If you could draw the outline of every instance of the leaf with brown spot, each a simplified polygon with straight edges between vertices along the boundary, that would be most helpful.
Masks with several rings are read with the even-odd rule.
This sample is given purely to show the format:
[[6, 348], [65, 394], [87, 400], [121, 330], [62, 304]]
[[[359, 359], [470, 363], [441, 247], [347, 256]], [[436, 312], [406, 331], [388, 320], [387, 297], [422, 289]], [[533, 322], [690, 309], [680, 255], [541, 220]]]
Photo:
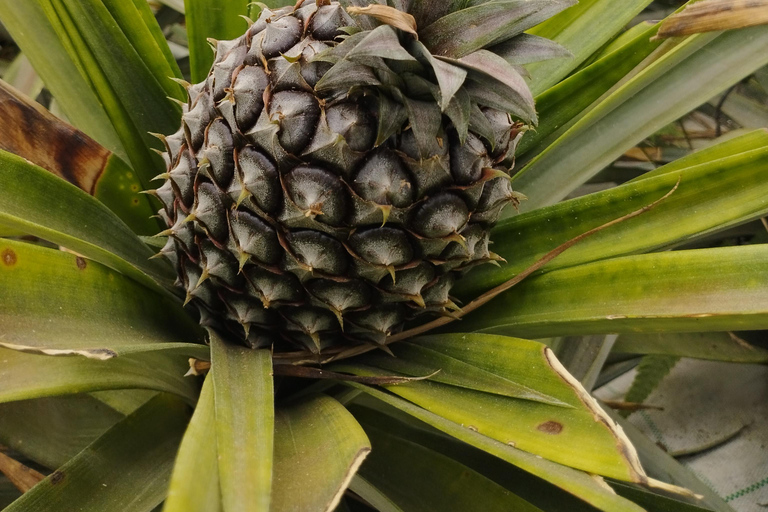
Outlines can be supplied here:
[[0, 149], [16, 154], [60, 177], [96, 197], [111, 209], [135, 231], [141, 234], [154, 234], [157, 230], [157, 223], [149, 218], [155, 213], [148, 198], [139, 194], [141, 187], [136, 175], [125, 162], [84, 133], [56, 117], [32, 99], [0, 80], [0, 137]]
[[665, 38], [714, 31], [738, 29], [759, 25], [768, 24], [768, 0], [707, 0], [687, 6], [683, 11], [669, 17], [663, 22], [655, 38]]

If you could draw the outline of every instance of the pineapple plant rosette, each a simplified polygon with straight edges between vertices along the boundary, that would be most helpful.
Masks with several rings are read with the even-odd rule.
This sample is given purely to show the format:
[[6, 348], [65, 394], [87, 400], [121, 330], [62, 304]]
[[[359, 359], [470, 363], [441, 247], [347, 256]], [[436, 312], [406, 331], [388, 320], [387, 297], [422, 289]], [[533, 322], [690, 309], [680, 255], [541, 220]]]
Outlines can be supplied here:
[[0, 469], [22, 494], [6, 510], [182, 511], [337, 510], [724, 510], [725, 503], [676, 471], [647, 473], [625, 430], [588, 393], [594, 379], [562, 365], [551, 348], [532, 339], [613, 333], [697, 332], [763, 329], [768, 326], [768, 253], [763, 245], [666, 250], [759, 218], [768, 211], [768, 136], [763, 129], [729, 138], [604, 191], [560, 202], [633, 145], [768, 63], [768, 29], [759, 26], [661, 40], [653, 23], [621, 31], [649, 2], [530, 0], [371, 2], [306, 0], [287, 6], [189, 0], [186, 5], [192, 80], [185, 80], [156, 18], [144, 0], [36, 0], [24, 3], [0, 2], [0, 18], [50, 91], [62, 120], [3, 82], [0, 145], [0, 326], [0, 441], [36, 470], [0, 453]]

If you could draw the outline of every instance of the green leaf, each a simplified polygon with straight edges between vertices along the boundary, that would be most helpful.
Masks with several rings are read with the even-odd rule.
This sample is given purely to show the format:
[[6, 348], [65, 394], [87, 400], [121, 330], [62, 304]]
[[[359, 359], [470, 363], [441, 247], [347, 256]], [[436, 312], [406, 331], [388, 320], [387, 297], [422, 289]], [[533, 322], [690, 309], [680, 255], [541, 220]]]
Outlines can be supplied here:
[[592, 54], [613, 38], [626, 25], [649, 4], [652, 0], [626, 0], [619, 2], [612, 0], [581, 0], [580, 2], [537, 26], [532, 28], [529, 33], [553, 40], [568, 49], [573, 55], [573, 59], [557, 59], [527, 65], [532, 77], [530, 84], [534, 94], [539, 94], [559, 82]]
[[[467, 510], [536, 512], [541, 510], [483, 475], [449, 457], [373, 424], [363, 423], [364, 428], [371, 441], [372, 452], [360, 469], [360, 478], [378, 490], [402, 510], [445, 511], [463, 512]], [[364, 483], [361, 490], [367, 489]], [[353, 484], [353, 491], [358, 486]]]
[[[501, 222], [493, 231], [493, 250], [510, 262], [500, 266], [474, 269], [470, 278], [459, 281], [454, 291], [459, 297], [472, 297], [508, 280], [537, 261], [549, 251], [589, 230], [653, 203], [674, 188], [680, 178], [678, 189], [654, 208], [637, 217], [622, 222], [584, 239], [548, 264], [544, 269], [552, 270], [617, 256], [647, 252], [663, 248], [760, 217], [768, 211], [768, 146], [722, 158], [716, 157], [729, 153], [741, 144], [736, 141], [720, 149], [714, 147], [706, 154], [708, 162], [672, 172], [661, 172], [652, 177], [526, 213]], [[695, 152], [689, 161], [694, 164], [701, 159]]]
[[210, 372], [203, 385], [200, 397], [191, 420], [182, 440], [175, 462], [167, 497], [162, 512], [217, 512], [221, 510], [221, 494], [219, 484], [217, 444], [213, 441], [216, 436], [216, 424], [213, 381]]
[[208, 42], [208, 38], [219, 40], [230, 40], [240, 36], [247, 30], [247, 24], [240, 16], [245, 16], [249, 14], [249, 0], [229, 0], [225, 2], [218, 0], [185, 0], [186, 22], [189, 41], [190, 59], [192, 78], [195, 82], [201, 82], [207, 77], [214, 60], [214, 55]]
[[[391, 349], [396, 358], [386, 354], [369, 353], [357, 358], [356, 362], [416, 377], [431, 375], [430, 380], [442, 383], [509, 397], [535, 401], [565, 407], [573, 407], [570, 400], [573, 396], [561, 380], [543, 371], [547, 365], [540, 345], [523, 340], [501, 337], [482, 338], [469, 345], [464, 336], [448, 336], [420, 337], [414, 342], [393, 343]], [[541, 372], [531, 371], [519, 374], [520, 368], [539, 368]]]
[[318, 395], [277, 410], [275, 417], [274, 475], [273, 479], [271, 512], [331, 512], [335, 508], [363, 460], [370, 451], [370, 445], [364, 431], [347, 410], [336, 400], [324, 395]]
[[[630, 387], [625, 396], [624, 400], [628, 402], [637, 403], [641, 403], [656, 389], [663, 379], [672, 369], [676, 365], [680, 358], [676, 356], [662, 355], [648, 355], [642, 358], [637, 368], [637, 373]], [[629, 415], [629, 411], [625, 411], [627, 416]]]
[[62, 351], [66, 354], [54, 355], [26, 352], [4, 347], [0, 348], [3, 365], [0, 369], [0, 378], [5, 383], [0, 392], [0, 403], [52, 396], [82, 393], [104, 390], [133, 388], [150, 389], [176, 394], [192, 402], [197, 397], [197, 386], [194, 379], [184, 377], [190, 356], [201, 356], [202, 346], [190, 344], [159, 344], [147, 346], [147, 350], [139, 351], [119, 356], [109, 356], [102, 352], [97, 352], [91, 356], [82, 351]]
[[68, 50], [62, 42], [38, 0], [19, 2], [0, 2], [0, 20], [9, 31], [14, 41], [28, 58], [68, 118], [77, 127], [123, 159], [127, 159], [127, 154], [99, 98], [91, 89], [89, 79], [82, 76], [76, 64], [70, 57]]
[[480, 449], [549, 482], [605, 512], [642, 512], [641, 508], [607, 490], [600, 478], [541, 458], [495, 440], [451, 421], [401, 398], [373, 388], [352, 382], [344, 382], [345, 385], [362, 390], [380, 400], [456, 438]]
[[48, 468], [57, 468], [76, 455], [125, 416], [87, 395], [72, 395], [14, 402], [0, 404], [0, 442]]
[[153, 236], [158, 230], [158, 222], [150, 218], [155, 212], [147, 197], [139, 193], [141, 185], [135, 174], [125, 162], [82, 132], [62, 121], [35, 102], [4, 83], [0, 81], [0, 116], [4, 121], [0, 127], [0, 148], [20, 156], [77, 186], [97, 198], [114, 212], [137, 233]]
[[179, 400], [166, 396], [159, 396], [130, 416], [118, 423], [74, 458], [61, 467], [7, 508], [4, 512], [49, 512], [53, 510], [71, 510], [74, 503], [79, 512], [101, 512], [118, 509], [122, 512], [149, 512], [163, 500], [171, 473], [173, 458], [187, 422], [187, 407]]
[[167, 43], [164, 35], [147, 2], [143, 0], [100, 0], [107, 8], [125, 36], [141, 58], [151, 74], [160, 85], [168, 96], [182, 100], [186, 100], [187, 96], [182, 86], [171, 78], [183, 78], [179, 67]]
[[[519, 144], [515, 155], [519, 157], [531, 151], [534, 155], [546, 149], [546, 143], [555, 133], [581, 114], [612, 87], [613, 87], [659, 46], [662, 42], [651, 39], [658, 27], [652, 26], [644, 31], [626, 45], [544, 91], [535, 98], [540, 121], [535, 131], [530, 131], [525, 134]], [[518, 165], [522, 165], [526, 160], [520, 159]]]
[[693, 152], [675, 161], [657, 168], [641, 175], [630, 181], [638, 181], [709, 163], [732, 156], [749, 153], [753, 155], [760, 154], [749, 152], [759, 149], [766, 150], [768, 146], [768, 129], [764, 128], [745, 133], [741, 135]]
[[735, 334], [724, 332], [708, 332], [706, 333], [674, 333], [644, 334], [628, 333], [620, 335], [614, 347], [614, 352], [620, 353], [666, 355], [711, 360], [745, 363], [768, 363], [768, 350], [752, 346], [741, 340]]
[[0, 321], [1, 342], [19, 345], [69, 349], [96, 348], [116, 350], [117, 346], [134, 345], [171, 341], [196, 341], [202, 339], [200, 330], [192, 318], [186, 314], [178, 303], [151, 291], [132, 280], [97, 263], [85, 260], [72, 254], [26, 243], [0, 239]]
[[426, 27], [419, 29], [419, 38], [430, 50], [433, 54], [448, 57], [459, 58], [488, 46], [506, 41], [550, 17], [575, 3], [575, 0], [497, 0], [462, 9], [443, 17]]
[[231, 344], [211, 333], [211, 358], [215, 401], [216, 435], [218, 450], [218, 464], [223, 506], [224, 511], [269, 511], [273, 474], [274, 395], [270, 352], [266, 350], [255, 350]]
[[[444, 351], [461, 360], [465, 359], [487, 371], [516, 378], [535, 390], [539, 381], [546, 392], [560, 400], [561, 404], [555, 405], [524, 399], [512, 398], [426, 380], [385, 387], [390, 391], [434, 413], [498, 441], [562, 464], [590, 472], [623, 480], [635, 481], [643, 474], [631, 447], [583, 387], [568, 374], [549, 349], [539, 343], [522, 340], [506, 340], [502, 337], [479, 335], [446, 335], [428, 338], [424, 343], [433, 350]], [[392, 372], [365, 365], [366, 358], [359, 362], [341, 362], [335, 368], [358, 375], [390, 376]], [[519, 358], [498, 356], [503, 353], [515, 354], [518, 348], [525, 354]]]
[[154, 254], [114, 213], [86, 192], [15, 155], [0, 150], [0, 189], [4, 190], [0, 198], [0, 224], [26, 232], [67, 248], [116, 270], [153, 289], [161, 289], [152, 278], [168, 283], [173, 277], [173, 271], [166, 262], [148, 259]]
[[[92, 90], [96, 93], [120, 138], [134, 169], [146, 190], [152, 178], [164, 170], [162, 159], [151, 151], [152, 147], [162, 150], [162, 145], [150, 133], [171, 133], [177, 130], [180, 124], [181, 109], [166, 97], [167, 93], [150, 69], [138, 49], [134, 47], [120, 25], [101, 0], [34, 0], [42, 3], [49, 21], [54, 27], [60, 40], [67, 46], [70, 59], [76, 64], [81, 74], [89, 80]], [[163, 55], [155, 55], [156, 59], [166, 60]]]
[[768, 329], [768, 289], [764, 285], [768, 277], [768, 244], [670, 252], [617, 258], [554, 271], [530, 278], [496, 298], [489, 304], [451, 326], [455, 329], [540, 338], [565, 335], [634, 332], [684, 332]]
[[616, 90], [528, 164], [513, 179], [513, 186], [529, 198], [521, 204], [520, 211], [526, 211], [557, 202], [641, 140], [764, 65], [768, 64], [768, 53], [760, 50], [768, 43], [768, 32], [762, 26], [710, 35], [704, 34], [691, 37], [663, 56]]

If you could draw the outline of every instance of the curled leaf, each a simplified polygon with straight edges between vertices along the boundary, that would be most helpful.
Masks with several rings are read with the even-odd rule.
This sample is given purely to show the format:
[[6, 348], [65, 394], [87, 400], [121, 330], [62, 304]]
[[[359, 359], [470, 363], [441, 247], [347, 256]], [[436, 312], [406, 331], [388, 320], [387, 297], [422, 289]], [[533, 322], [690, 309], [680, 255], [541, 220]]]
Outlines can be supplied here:
[[375, 4], [372, 4], [365, 7], [348, 7], [347, 10], [351, 15], [365, 15], [370, 16], [386, 24], [412, 34], [418, 38], [417, 25], [414, 17], [410, 14], [388, 6]]

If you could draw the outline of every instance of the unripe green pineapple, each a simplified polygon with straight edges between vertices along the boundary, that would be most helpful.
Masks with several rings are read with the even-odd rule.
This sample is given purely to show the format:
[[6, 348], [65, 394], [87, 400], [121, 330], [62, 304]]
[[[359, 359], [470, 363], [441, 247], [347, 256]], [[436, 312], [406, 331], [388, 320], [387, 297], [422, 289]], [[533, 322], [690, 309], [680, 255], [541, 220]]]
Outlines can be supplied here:
[[[520, 65], [566, 52], [549, 41], [522, 32], [573, 3], [565, 0], [498, 0], [497, 23], [488, 30], [488, 11], [471, 8], [483, 1], [390, 1], [390, 6], [355, 7], [354, 1], [307, 0], [279, 10], [266, 9], [241, 38], [215, 43], [216, 61], [206, 81], [189, 87], [181, 130], [165, 139], [168, 170], [156, 195], [164, 205], [159, 214], [168, 222], [168, 242], [162, 252], [175, 264], [188, 298], [200, 308], [203, 321], [254, 347], [273, 347], [275, 351], [307, 350], [318, 355], [340, 345], [380, 343], [417, 316], [451, 314], [457, 307], [449, 295], [452, 284], [474, 266], [500, 259], [489, 250], [489, 231], [504, 207], [519, 200], [508, 180], [516, 145], [526, 128], [536, 122], [532, 96], [522, 76]], [[472, 31], [482, 21], [482, 34]]]

